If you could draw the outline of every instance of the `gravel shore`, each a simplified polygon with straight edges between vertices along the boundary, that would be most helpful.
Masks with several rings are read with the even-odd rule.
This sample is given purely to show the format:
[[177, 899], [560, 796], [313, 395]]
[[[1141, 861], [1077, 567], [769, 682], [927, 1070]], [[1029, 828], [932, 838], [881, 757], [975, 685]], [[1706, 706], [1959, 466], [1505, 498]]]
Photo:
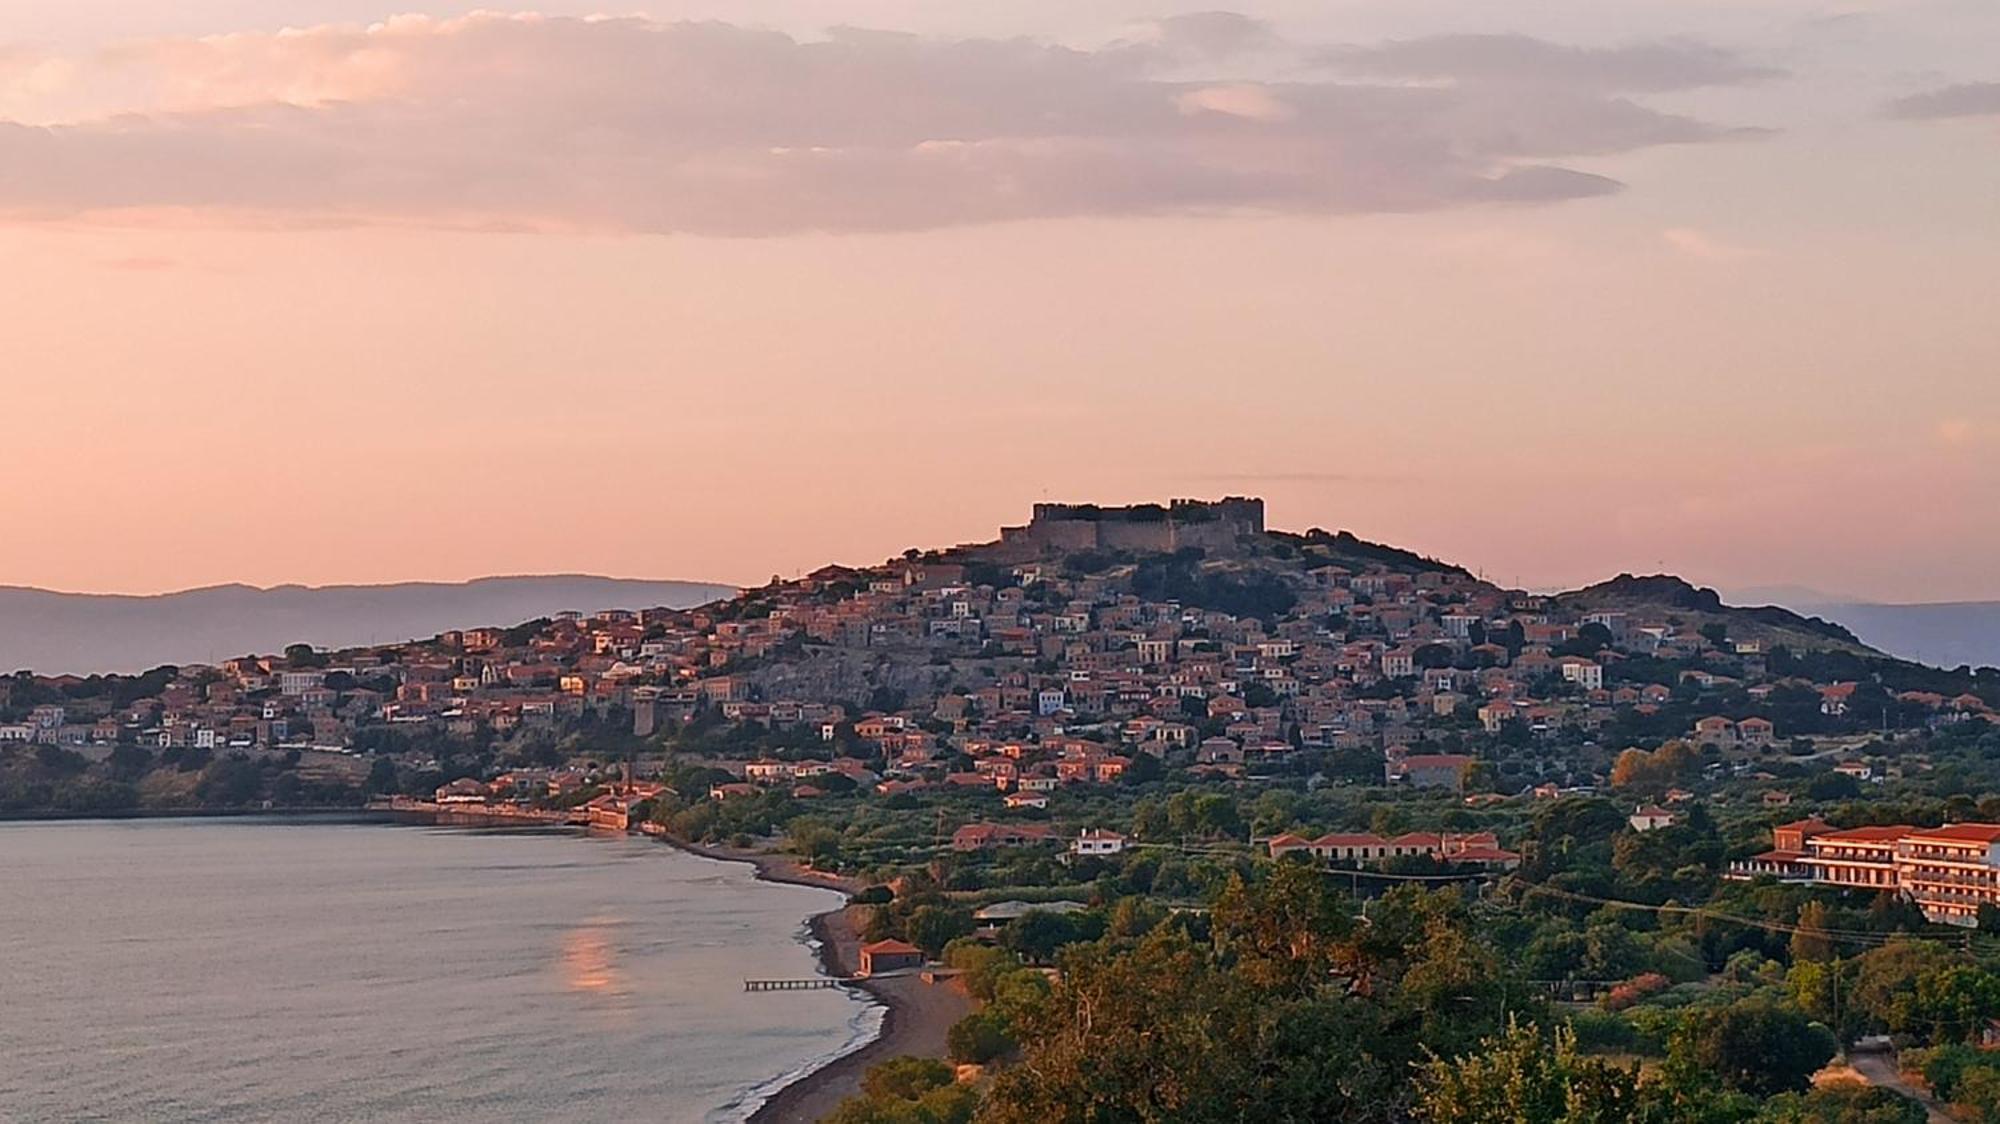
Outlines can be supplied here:
[[[949, 981], [926, 983], [918, 973], [867, 980], [857, 986], [886, 1008], [879, 1036], [866, 1045], [806, 1075], [779, 1091], [749, 1118], [749, 1124], [813, 1124], [831, 1113], [839, 1103], [859, 1090], [863, 1073], [877, 1062], [904, 1055], [944, 1058], [948, 1029], [973, 1009], [961, 986]], [[822, 971], [845, 978], [858, 973], [861, 932], [868, 908], [849, 905], [816, 915], [807, 924], [819, 947]], [[674, 842], [684, 850], [713, 859], [751, 863], [763, 880], [834, 889], [851, 894], [861, 887], [855, 880], [808, 870], [788, 857]]]

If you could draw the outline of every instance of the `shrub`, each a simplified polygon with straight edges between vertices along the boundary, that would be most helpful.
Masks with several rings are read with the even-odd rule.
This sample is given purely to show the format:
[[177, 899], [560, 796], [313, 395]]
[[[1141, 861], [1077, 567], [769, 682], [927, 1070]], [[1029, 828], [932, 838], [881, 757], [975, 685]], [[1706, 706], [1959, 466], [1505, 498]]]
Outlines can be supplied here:
[[1665, 991], [1673, 984], [1665, 975], [1655, 972], [1646, 972], [1612, 988], [1600, 1001], [1600, 1006], [1607, 1011], [1620, 1011], [1632, 1007], [1647, 998]]
[[947, 1036], [947, 1046], [951, 1059], [956, 1063], [984, 1065], [1004, 1055], [1013, 1049], [1014, 1043], [1007, 1033], [1000, 1018], [984, 1012], [975, 1012], [964, 1017], [951, 1027]]

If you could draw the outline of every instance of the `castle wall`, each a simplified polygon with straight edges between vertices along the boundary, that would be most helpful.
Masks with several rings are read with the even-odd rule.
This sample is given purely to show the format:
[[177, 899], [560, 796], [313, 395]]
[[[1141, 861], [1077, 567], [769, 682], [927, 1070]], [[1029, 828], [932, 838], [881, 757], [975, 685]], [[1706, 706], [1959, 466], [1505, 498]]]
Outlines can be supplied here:
[[1025, 527], [1002, 527], [1000, 541], [988, 555], [996, 560], [1023, 561], [1047, 554], [1100, 549], [1140, 553], [1166, 553], [1192, 546], [1214, 554], [1234, 551], [1240, 536], [1264, 532], [1264, 506], [1261, 498], [1231, 497], [1218, 501], [1172, 500], [1164, 518], [1129, 519], [1130, 508], [1097, 508], [1087, 504], [1041, 503], [1034, 505], [1032, 521]]
[[1155, 522], [1131, 522], [1109, 521], [1092, 524], [1097, 530], [1098, 545], [1103, 549], [1139, 552], [1170, 552], [1176, 548], [1176, 528], [1174, 523], [1164, 520]]

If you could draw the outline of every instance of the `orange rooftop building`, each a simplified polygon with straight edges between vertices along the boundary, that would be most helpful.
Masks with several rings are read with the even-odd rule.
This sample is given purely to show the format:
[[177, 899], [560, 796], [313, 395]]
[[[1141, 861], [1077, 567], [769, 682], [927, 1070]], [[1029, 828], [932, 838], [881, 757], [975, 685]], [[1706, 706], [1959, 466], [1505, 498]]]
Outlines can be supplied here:
[[1931, 921], [1967, 926], [1975, 925], [1980, 905], [2000, 906], [2000, 824], [1952, 824], [1934, 828], [1890, 825], [1838, 830], [1814, 818], [1783, 825], [1773, 830], [1774, 850], [1732, 864], [1728, 877], [1742, 881], [1765, 875], [1787, 881], [1851, 889], [1898, 893], [1914, 902]]

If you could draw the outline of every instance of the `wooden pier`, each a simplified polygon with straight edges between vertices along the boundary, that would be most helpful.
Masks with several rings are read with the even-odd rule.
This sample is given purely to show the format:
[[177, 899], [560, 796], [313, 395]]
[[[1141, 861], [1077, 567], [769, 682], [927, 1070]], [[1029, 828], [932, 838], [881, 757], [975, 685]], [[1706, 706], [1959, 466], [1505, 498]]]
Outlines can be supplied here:
[[857, 978], [823, 977], [800, 979], [753, 979], [744, 981], [744, 991], [749, 992], [768, 992], [828, 989], [852, 985], [858, 982]]

